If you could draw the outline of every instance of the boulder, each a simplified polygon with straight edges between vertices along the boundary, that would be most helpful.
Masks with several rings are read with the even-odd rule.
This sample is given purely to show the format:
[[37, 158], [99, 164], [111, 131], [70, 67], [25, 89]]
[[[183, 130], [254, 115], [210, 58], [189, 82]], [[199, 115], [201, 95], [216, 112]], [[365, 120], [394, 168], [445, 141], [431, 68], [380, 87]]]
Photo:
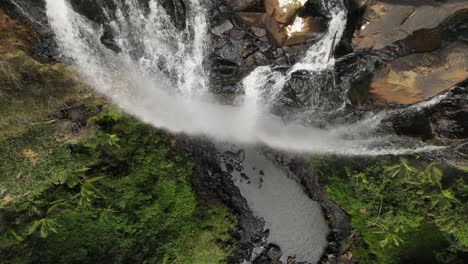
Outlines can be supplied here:
[[446, 97], [435, 104], [426, 108], [415, 108], [409, 109], [392, 118], [393, 127], [397, 134], [420, 138], [423, 140], [435, 140], [442, 143], [451, 143], [456, 144], [466, 140], [468, 137], [468, 89], [465, 87], [456, 87], [447, 93]]
[[386, 67], [375, 75], [370, 84], [370, 93], [378, 102], [405, 104], [414, 104], [428, 99], [438, 94], [447, 90], [468, 78], [468, 44], [461, 42], [455, 42], [437, 52], [429, 53], [417, 53], [395, 59]]
[[287, 24], [291, 22], [298, 13], [307, 0], [265, 0], [264, 2], [266, 13], [270, 16], [275, 18], [275, 20], [282, 24]]
[[267, 31], [263, 28], [255, 27], [251, 27], [252, 32], [258, 37], [261, 38], [267, 35]]
[[286, 31], [273, 17], [266, 15], [265, 18], [265, 28], [268, 34], [268, 37], [270, 41], [270, 43], [276, 47], [283, 47], [288, 38], [288, 35]]
[[319, 36], [322, 29], [321, 25], [311, 18], [310, 17], [304, 18], [297, 17], [293, 25], [285, 26], [281, 24], [273, 17], [265, 13], [253, 12], [237, 12], [238, 17], [241, 22], [249, 26], [254, 27], [257, 29], [265, 29], [269, 40], [272, 45], [278, 48], [281, 47], [302, 44]]
[[273, 244], [269, 244], [265, 250], [252, 262], [255, 264], [279, 264], [281, 263], [280, 259], [282, 255], [282, 254], [281, 250], [279, 246]]
[[306, 43], [308, 41], [316, 38], [320, 36], [321, 29], [321, 25], [314, 20], [310, 17], [303, 18], [297, 17], [292, 25], [286, 27], [286, 32], [288, 37], [284, 44], [285, 46], [289, 46]]
[[371, 2], [368, 6], [363, 18], [363, 24], [353, 40], [353, 44], [356, 49], [381, 49], [406, 38], [412, 36], [410, 41], [412, 46], [421, 51], [432, 50], [440, 45], [439, 34], [435, 31], [427, 30], [437, 28], [446, 20], [460, 12], [468, 10], [468, 1], [452, 0], [443, 1], [427, 0], [414, 0], [410, 1], [400, 0], [387, 1], [383, 0], [377, 0]]
[[233, 29], [233, 24], [228, 20], [224, 20], [226, 21], [222, 21], [219, 25], [214, 26], [211, 30], [211, 32], [215, 35], [220, 36], [230, 30]]
[[[314, 109], [330, 110], [336, 107], [342, 103], [341, 93], [336, 90], [333, 84], [334, 78], [331, 72], [326, 72], [328, 71], [311, 73], [307, 71], [295, 71], [286, 82], [283, 89], [278, 95], [274, 103], [275, 109], [274, 111], [278, 114], [313, 108]], [[276, 69], [280, 71], [285, 69]]]

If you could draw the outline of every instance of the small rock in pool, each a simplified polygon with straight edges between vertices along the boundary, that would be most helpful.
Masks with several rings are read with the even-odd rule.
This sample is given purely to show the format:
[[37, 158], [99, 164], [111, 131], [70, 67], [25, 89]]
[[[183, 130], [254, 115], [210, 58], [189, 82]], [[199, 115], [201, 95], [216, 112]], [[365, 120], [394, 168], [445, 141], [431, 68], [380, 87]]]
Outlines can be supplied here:
[[234, 171], [234, 167], [229, 163], [226, 163], [225, 166], [228, 173], [229, 171], [229, 173]]
[[219, 25], [212, 28], [211, 32], [215, 35], [220, 36], [226, 32], [232, 29], [233, 27], [232, 23], [229, 21], [227, 20], [225, 21]]
[[249, 177], [244, 173], [240, 173], [240, 175], [243, 179], [248, 180], [249, 180]]

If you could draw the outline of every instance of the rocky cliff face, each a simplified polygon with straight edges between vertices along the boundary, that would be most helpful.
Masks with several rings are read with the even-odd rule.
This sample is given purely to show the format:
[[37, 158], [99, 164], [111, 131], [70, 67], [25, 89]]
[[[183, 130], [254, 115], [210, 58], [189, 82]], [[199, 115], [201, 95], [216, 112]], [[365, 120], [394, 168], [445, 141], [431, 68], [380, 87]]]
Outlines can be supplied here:
[[376, 54], [386, 62], [384, 66], [375, 73], [369, 86], [370, 93], [375, 100], [382, 103], [412, 104], [426, 100], [453, 87], [468, 78], [468, 66], [466, 58], [468, 54], [468, 47], [466, 42], [468, 37], [465, 24], [468, 19], [468, 2], [455, 0], [447, 1], [420, 0], [422, 1], [373, 1], [367, 6], [361, 23], [358, 27], [352, 44], [356, 51], [368, 51]]
[[[463, 116], [466, 110], [466, 81], [468, 77], [468, 38], [466, 26], [468, 22], [468, 2], [456, 1], [373, 1], [368, 3], [361, 1], [354, 5], [357, 10], [350, 15], [354, 24], [348, 27], [353, 33], [351, 44], [353, 52], [338, 59], [335, 67], [338, 86], [347, 91], [351, 105], [367, 110], [378, 108], [396, 109], [428, 100], [439, 94], [447, 94], [446, 98], [427, 109], [412, 108], [392, 118], [393, 127], [397, 133], [446, 144], [458, 145], [466, 139]], [[459, 87], [450, 92], [446, 92], [454, 87]]]

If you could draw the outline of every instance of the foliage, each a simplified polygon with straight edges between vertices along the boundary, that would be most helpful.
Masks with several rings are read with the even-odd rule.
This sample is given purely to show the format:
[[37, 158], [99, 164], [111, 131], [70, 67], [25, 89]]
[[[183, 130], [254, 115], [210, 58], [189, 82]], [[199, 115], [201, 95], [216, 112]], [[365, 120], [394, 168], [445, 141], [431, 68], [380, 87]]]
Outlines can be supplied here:
[[[37, 175], [38, 179], [26, 189], [18, 190], [13, 200], [0, 208], [0, 250], [4, 263], [157, 263], [204, 263], [208, 260], [222, 263], [233, 248], [222, 243], [230, 239], [228, 233], [236, 221], [221, 204], [198, 205], [189, 181], [192, 170], [191, 162], [172, 148], [173, 139], [111, 108], [91, 118], [87, 126], [95, 128], [94, 136], [82, 140], [76, 144], [49, 140], [50, 130], [31, 130], [24, 134], [5, 141], [11, 150], [5, 155], [18, 153], [26, 144], [34, 150], [35, 164], [31, 164], [30, 158], [23, 157], [0, 172], [14, 175], [20, 172]], [[31, 140], [31, 144], [23, 142], [25, 137]], [[7, 166], [7, 155], [2, 162]]]
[[[30, 42], [34, 37], [26, 26], [13, 22], [0, 28], [0, 154], [0, 263], [208, 263], [223, 262], [232, 249], [227, 243], [230, 238], [228, 232], [235, 224], [235, 219], [222, 205], [214, 202], [201, 205], [197, 201], [189, 182], [192, 166], [189, 160], [173, 149], [173, 139], [102, 103], [81, 83], [76, 81], [74, 72], [60, 64], [45, 64], [37, 61], [27, 54]], [[4, 13], [0, 9], [0, 21], [9, 22]], [[98, 114], [103, 107], [107, 109]]]
[[[356, 232], [355, 241], [352, 246], [355, 257], [362, 263], [454, 263], [461, 260], [457, 254], [466, 254], [467, 242], [467, 228], [466, 217], [468, 213], [466, 183], [463, 177], [458, 177], [456, 181], [449, 182], [444, 180], [443, 172], [434, 162], [427, 164], [412, 162], [403, 158], [393, 163], [388, 160], [372, 160], [368, 161], [331, 158], [318, 158], [313, 161], [314, 169], [318, 171], [322, 183], [328, 195], [346, 211], [350, 214], [353, 226]], [[414, 248], [428, 248], [425, 256], [419, 255]], [[451, 262], [445, 261], [449, 258]]]
[[227, 242], [230, 238], [228, 231], [234, 228], [236, 221], [235, 217], [232, 216], [226, 208], [222, 207], [220, 203], [215, 203], [196, 213], [197, 221], [197, 225], [200, 230], [196, 233], [198, 234], [188, 239], [180, 253], [177, 257], [176, 262], [179, 263], [203, 264], [208, 263], [225, 263], [226, 255], [230, 254], [234, 248], [233, 245], [225, 245], [225, 247], [212, 247], [214, 241], [218, 240]]

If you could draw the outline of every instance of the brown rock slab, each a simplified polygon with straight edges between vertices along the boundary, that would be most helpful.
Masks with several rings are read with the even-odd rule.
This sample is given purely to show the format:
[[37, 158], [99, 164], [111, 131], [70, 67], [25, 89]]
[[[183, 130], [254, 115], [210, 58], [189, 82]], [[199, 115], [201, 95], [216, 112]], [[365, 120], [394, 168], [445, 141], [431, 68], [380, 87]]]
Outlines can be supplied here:
[[428, 99], [438, 94], [447, 90], [468, 78], [468, 45], [461, 42], [455, 42], [444, 48], [438, 52], [413, 54], [396, 59], [389, 64], [386, 69], [376, 74], [370, 85], [370, 93], [378, 102], [406, 104], [414, 104]]
[[284, 24], [289, 23], [297, 14], [305, 2], [306, 1], [300, 0], [264, 0], [264, 4], [265, 8], [267, 14], [275, 18], [279, 23]]
[[240, 21], [245, 24], [254, 27], [260, 28], [264, 28], [265, 26], [266, 13], [256, 12], [236, 12], [237, 15]]
[[276, 47], [283, 47], [285, 42], [288, 38], [288, 34], [286, 32], [285, 28], [284, 28], [272, 17], [267, 15], [266, 17], [265, 15], [265, 27], [270, 43]]
[[249, 12], [237, 12], [238, 17], [241, 22], [252, 27], [259, 29], [265, 29], [270, 42], [274, 46], [278, 48], [280, 47], [293, 45], [302, 44], [309, 40], [316, 38], [321, 30], [321, 25], [309, 18], [305, 19], [304, 27], [303, 27], [302, 31], [294, 32], [292, 34], [288, 34], [288, 28], [279, 23], [275, 18], [265, 13]]
[[[421, 31], [417, 33], [418, 30], [426, 29], [435, 29], [445, 20], [459, 12], [468, 9], [468, 1], [462, 0], [449, 0], [445, 1], [425, 0], [414, 0], [410, 1], [402, 0], [394, 0], [390, 1], [382, 0], [377, 0], [370, 3], [364, 15], [363, 23], [360, 30], [352, 42], [356, 49], [380, 49], [414, 34], [411, 44], [422, 51], [433, 49], [438, 47], [439, 43], [437, 32], [429, 31]], [[430, 33], [425, 37], [425, 33]]]
[[315, 32], [301, 32], [288, 37], [284, 44], [284, 46], [289, 46], [301, 44], [305, 43], [310, 40], [313, 39], [314, 39], [320, 36], [321, 35]]

